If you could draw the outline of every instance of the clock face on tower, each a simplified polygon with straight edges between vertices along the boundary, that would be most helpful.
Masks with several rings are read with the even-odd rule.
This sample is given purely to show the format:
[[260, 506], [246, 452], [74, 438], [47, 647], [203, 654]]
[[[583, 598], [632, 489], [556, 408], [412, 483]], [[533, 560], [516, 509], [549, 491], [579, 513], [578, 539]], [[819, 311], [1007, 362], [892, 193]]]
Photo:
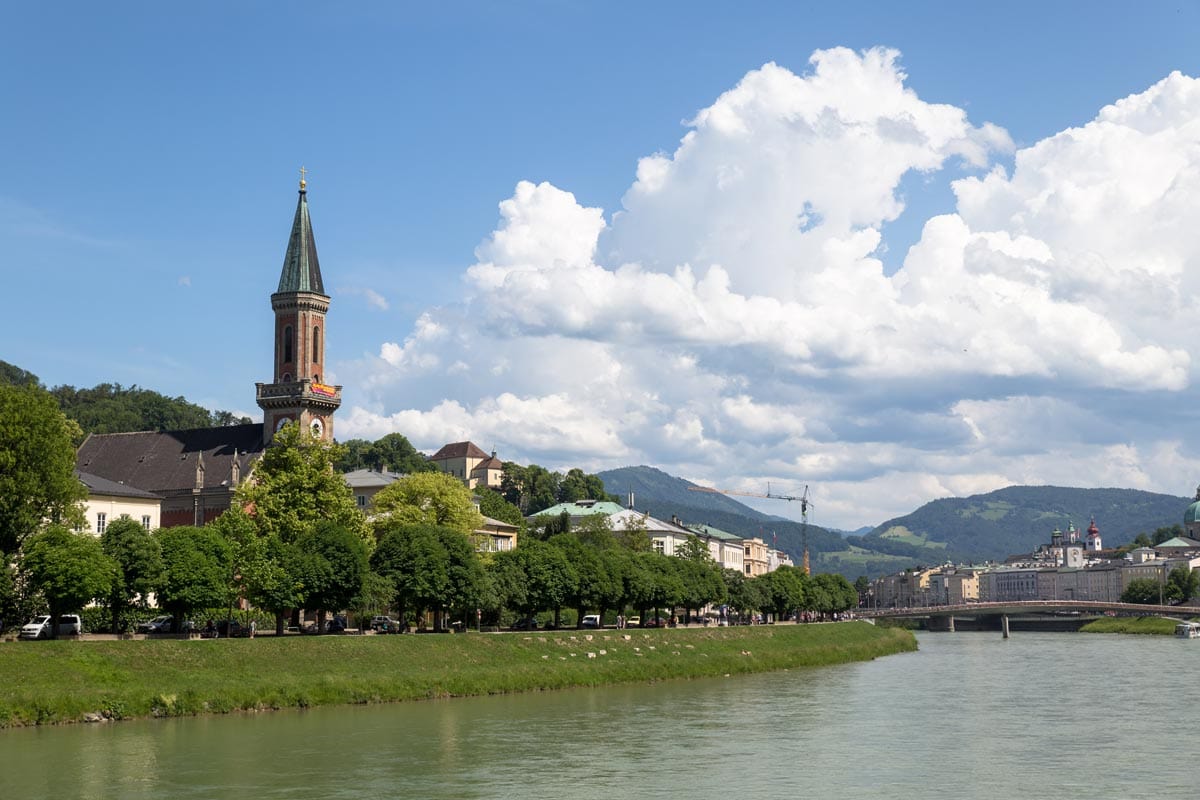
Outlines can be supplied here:
[[319, 418], [314, 418], [311, 423], [310, 427], [312, 435], [316, 438], [320, 438], [323, 434], [324, 426], [322, 420]]
[[280, 431], [283, 427], [291, 421], [289, 417], [284, 416], [279, 418], [276, 423], [275, 430], [276, 432]]

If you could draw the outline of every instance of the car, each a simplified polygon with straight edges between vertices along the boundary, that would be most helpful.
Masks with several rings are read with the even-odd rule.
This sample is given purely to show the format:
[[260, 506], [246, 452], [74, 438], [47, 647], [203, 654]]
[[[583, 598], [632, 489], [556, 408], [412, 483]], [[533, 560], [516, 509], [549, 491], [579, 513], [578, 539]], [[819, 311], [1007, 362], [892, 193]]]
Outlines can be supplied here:
[[172, 633], [175, 619], [170, 615], [160, 615], [148, 621], [139, 623], [136, 627], [136, 632], [145, 634], [160, 633]]
[[586, 615], [582, 618], [581, 627], [584, 628], [597, 629], [601, 627], [600, 616], [592, 614], [594, 615]]
[[646, 620], [641, 626], [645, 628], [658, 628], [667, 627], [668, 621], [661, 617], [653, 617]]
[[[51, 638], [52, 630], [51, 617], [47, 615], [39, 615], [22, 627], [18, 635], [19, 639], [46, 639]], [[66, 614], [60, 616], [57, 628], [58, 636], [80, 635], [82, 631], [81, 618], [76, 614]]]
[[402, 626], [397, 620], [386, 615], [377, 615], [372, 618], [370, 624], [371, 630], [382, 633], [397, 633], [401, 632]]
[[631, 616], [626, 619], [625, 624], [626, 627], [640, 627], [641, 623], [641, 619], [640, 616]]
[[528, 617], [526, 618], [518, 619], [511, 627], [512, 630], [536, 630], [538, 627], [538, 622], [536, 618], [532, 617]]

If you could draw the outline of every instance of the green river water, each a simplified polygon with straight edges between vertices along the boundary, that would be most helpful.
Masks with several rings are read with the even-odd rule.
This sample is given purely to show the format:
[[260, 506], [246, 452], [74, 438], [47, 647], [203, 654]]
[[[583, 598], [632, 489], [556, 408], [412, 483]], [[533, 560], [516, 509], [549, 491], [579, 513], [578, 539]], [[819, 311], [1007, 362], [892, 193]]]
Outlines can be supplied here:
[[253, 798], [456, 798], [596, 798], [922, 798], [1192, 798], [1200, 796], [1190, 745], [1198, 714], [1190, 689], [1200, 656], [1200, 641], [1110, 635], [1018, 633], [1006, 642], [996, 633], [921, 634], [920, 651], [861, 664], [733, 678], [392, 705], [0, 731], [0, 796], [3, 800], [97, 798]]

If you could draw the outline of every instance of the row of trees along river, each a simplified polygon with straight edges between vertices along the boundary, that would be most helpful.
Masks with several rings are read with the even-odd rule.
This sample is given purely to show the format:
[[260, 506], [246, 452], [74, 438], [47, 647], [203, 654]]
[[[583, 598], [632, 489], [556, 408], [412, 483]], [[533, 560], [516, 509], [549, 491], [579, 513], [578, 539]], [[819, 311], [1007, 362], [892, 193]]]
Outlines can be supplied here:
[[[5, 419], [23, 421], [1, 428], [0, 545], [8, 565], [0, 575], [0, 612], [6, 620], [20, 620], [41, 609], [59, 615], [96, 602], [107, 610], [107, 624], [116, 630], [148, 612], [142, 600], [153, 593], [160, 607], [178, 618], [228, 609], [241, 598], [274, 617], [277, 633], [299, 608], [316, 614], [319, 626], [327, 612], [351, 609], [366, 615], [391, 609], [414, 619], [429, 614], [436, 629], [452, 618], [500, 626], [513, 618], [551, 612], [558, 624], [565, 608], [581, 615], [631, 609], [641, 613], [724, 604], [741, 613], [839, 612], [857, 604], [857, 593], [841, 575], [808, 576], [790, 567], [750, 580], [737, 571], [721, 570], [697, 539], [672, 558], [653, 552], [645, 529], [613, 530], [599, 517], [570, 530], [561, 517], [525, 527], [515, 551], [480, 554], [474, 532], [483, 521], [461, 482], [440, 472], [415, 472], [377, 493], [372, 517], [364, 516], [334, 465], [346, 455], [342, 446], [316, 441], [294, 425], [278, 433], [248, 482], [238, 489], [235, 507], [204, 528], [179, 527], [147, 532], [133, 520], [113, 520], [99, 538], [82, 532], [83, 487], [73, 478], [74, 429], [48, 393], [36, 386], [0, 386], [0, 411]], [[497, 493], [486, 493], [484, 511], [497, 519], [521, 514]]]

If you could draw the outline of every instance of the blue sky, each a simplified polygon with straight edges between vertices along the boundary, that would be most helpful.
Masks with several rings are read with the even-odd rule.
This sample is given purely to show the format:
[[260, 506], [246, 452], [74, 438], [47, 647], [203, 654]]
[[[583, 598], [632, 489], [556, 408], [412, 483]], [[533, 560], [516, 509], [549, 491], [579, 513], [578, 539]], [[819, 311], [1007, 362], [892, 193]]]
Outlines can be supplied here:
[[[1162, 114], [1178, 133], [1147, 148], [1165, 163], [1127, 170], [1121, 149], [1138, 147], [1126, 135], [1093, 131], [1070, 148], [1052, 136], [1085, 127], [1110, 103], [1145, 94], [1174, 71], [1200, 75], [1200, 5], [849, 3], [7, 4], [0, 10], [0, 270], [9, 289], [0, 358], [38, 374], [46, 385], [92, 386], [103, 381], [154, 389], [216, 408], [255, 414], [253, 383], [270, 379], [270, 308], [294, 207], [299, 166], [309, 169], [309, 199], [327, 289], [332, 295], [327, 355], [345, 396], [338, 438], [400, 431], [424, 449], [468, 437], [508, 459], [593, 469], [646, 462], [695, 480], [751, 491], [808, 482], [820, 500], [816, 523], [857, 527], [937, 498], [1021, 482], [1120, 485], [1184, 494], [1200, 479], [1184, 428], [1195, 421], [1193, 346], [1183, 332], [1198, 275], [1186, 213], [1177, 224], [1143, 193], [1182, 209], [1198, 194], [1189, 84], [1164, 88], [1129, 128], [1147, 134], [1146, 115]], [[940, 148], [904, 155], [835, 138], [806, 151], [775, 130], [778, 121], [817, 113], [805, 85], [819, 70], [813, 54], [845, 47], [858, 61], [826, 57], [827, 81], [850, 94], [861, 65], [898, 78], [921, 106], [900, 110], [886, 124], [953, 108], [966, 125]], [[956, 211], [974, 237], [963, 246], [969, 274], [1008, 281], [1006, 298], [1037, 290], [1043, 309], [1009, 330], [977, 297], [900, 297], [898, 310], [875, 312], [891, 294], [937, 283], [945, 243], [925, 223]], [[760, 125], [742, 142], [697, 117], [740, 85], [754, 97]], [[775, 214], [820, 228], [790, 260], [753, 226]], [[1045, 198], [1139, 197], [1139, 208], [1046, 215]], [[1085, 257], [1095, 233], [1132, 225], [1129, 239], [1152, 264], [1130, 264], [1118, 241]], [[1013, 185], [987, 185], [967, 209], [951, 182], [1002, 170]], [[858, 181], [893, 173], [886, 185], [858, 192], [851, 169], [820, 172], [830, 160], [864, 165]], [[694, 298], [685, 278], [665, 288], [649, 278], [688, 264], [698, 286]], [[810, 328], [752, 330], [776, 312], [785, 321], [813, 312]], [[652, 303], [681, 291], [675, 309], [695, 303], [695, 317], [674, 319]], [[709, 195], [695, 187], [742, 181], [743, 199]], [[855, 251], [849, 261], [818, 265], [836, 241]], [[930, 141], [959, 123], [931, 120], [918, 134]], [[702, 279], [719, 264], [734, 300]], [[666, 189], [640, 170], [673, 165]], [[1074, 334], [1038, 330], [1039, 320], [1069, 321]], [[853, 114], [830, 92], [826, 119]], [[960, 363], [946, 329], [970, 339]], [[926, 262], [904, 261], [925, 233]], [[681, 156], [681, 139], [695, 133], [696, 155]]]

